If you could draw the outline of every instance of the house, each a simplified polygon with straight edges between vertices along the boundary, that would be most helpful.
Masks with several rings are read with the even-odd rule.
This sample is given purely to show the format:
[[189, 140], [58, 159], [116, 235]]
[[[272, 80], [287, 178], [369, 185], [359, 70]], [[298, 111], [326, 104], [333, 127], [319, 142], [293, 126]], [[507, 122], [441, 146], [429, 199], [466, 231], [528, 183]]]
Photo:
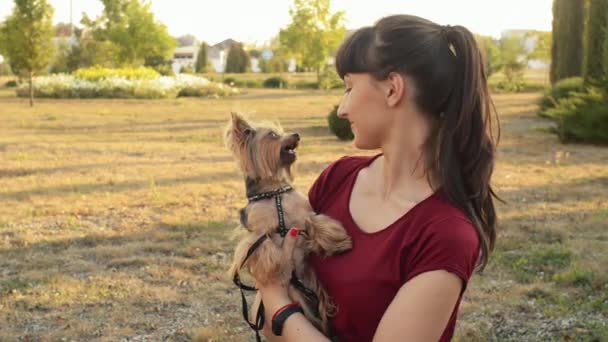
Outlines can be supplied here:
[[194, 68], [195, 63], [197, 58], [199, 47], [194, 45], [189, 46], [185, 46], [176, 48], [173, 53], [172, 58], [172, 67], [173, 71], [177, 74], [181, 71], [183, 67], [187, 67]]
[[[230, 47], [238, 42], [232, 39], [227, 39], [214, 45], [207, 47], [207, 58], [208, 62], [212, 67], [215, 72], [221, 73], [225, 71], [226, 61]], [[199, 46], [193, 45], [191, 46], [185, 46], [176, 48], [173, 53], [172, 60], [172, 68], [175, 73], [179, 73], [183, 67], [190, 67], [194, 68], [198, 54]], [[261, 72], [259, 65], [259, 58], [251, 57], [250, 60], [250, 67], [252, 72]], [[295, 72], [296, 68], [296, 63], [295, 59], [289, 59], [289, 72]]]

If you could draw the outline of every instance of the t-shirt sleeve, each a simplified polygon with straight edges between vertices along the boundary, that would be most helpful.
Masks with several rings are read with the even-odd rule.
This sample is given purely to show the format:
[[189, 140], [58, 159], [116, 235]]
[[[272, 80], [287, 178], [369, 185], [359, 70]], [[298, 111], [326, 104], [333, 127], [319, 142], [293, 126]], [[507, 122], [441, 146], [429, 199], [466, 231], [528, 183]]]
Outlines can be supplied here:
[[338, 172], [339, 165], [344, 161], [346, 157], [343, 157], [333, 162], [324, 169], [315, 181], [309, 190], [308, 195], [309, 201], [311, 206], [315, 212], [320, 213], [322, 206], [322, 202], [328, 192], [331, 191], [330, 187], [336, 183], [331, 180], [336, 178], [336, 172]]
[[469, 221], [458, 217], [454, 217], [441, 220], [426, 227], [414, 245], [409, 248], [402, 261], [403, 284], [421, 273], [437, 270], [445, 270], [458, 276], [463, 282], [463, 292], [475, 269], [479, 252], [479, 242], [475, 228]]

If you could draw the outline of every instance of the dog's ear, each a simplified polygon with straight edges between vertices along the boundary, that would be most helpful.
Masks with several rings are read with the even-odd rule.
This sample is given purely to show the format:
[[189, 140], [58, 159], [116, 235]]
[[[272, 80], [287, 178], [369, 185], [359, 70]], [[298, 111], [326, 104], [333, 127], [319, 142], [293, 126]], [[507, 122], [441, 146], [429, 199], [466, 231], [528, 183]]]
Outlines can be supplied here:
[[254, 133], [254, 131], [250, 124], [239, 114], [235, 112], [231, 112], [231, 116], [232, 128], [235, 135], [241, 138], [244, 138]]

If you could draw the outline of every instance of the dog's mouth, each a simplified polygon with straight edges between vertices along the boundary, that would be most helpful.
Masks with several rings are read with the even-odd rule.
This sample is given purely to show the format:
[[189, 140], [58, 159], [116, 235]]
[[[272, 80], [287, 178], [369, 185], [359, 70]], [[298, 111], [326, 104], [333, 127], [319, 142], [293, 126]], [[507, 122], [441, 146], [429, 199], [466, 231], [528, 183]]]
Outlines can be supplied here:
[[280, 154], [281, 160], [284, 164], [291, 164], [296, 160], [297, 156], [297, 148], [299, 144], [300, 139], [298, 134], [293, 134], [285, 139], [282, 145]]

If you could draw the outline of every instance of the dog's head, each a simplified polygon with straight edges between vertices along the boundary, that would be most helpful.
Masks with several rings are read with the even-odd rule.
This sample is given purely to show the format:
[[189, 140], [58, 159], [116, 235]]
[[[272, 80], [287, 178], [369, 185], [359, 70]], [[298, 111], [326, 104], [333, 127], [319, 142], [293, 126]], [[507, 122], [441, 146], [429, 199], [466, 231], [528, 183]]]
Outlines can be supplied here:
[[299, 133], [285, 134], [280, 127], [267, 124], [262, 124], [250, 122], [240, 115], [233, 112], [225, 133], [225, 140], [226, 144], [236, 158], [241, 170], [247, 177], [257, 180], [281, 180], [286, 176], [291, 177], [290, 167], [296, 160], [296, 152], [300, 139]]

